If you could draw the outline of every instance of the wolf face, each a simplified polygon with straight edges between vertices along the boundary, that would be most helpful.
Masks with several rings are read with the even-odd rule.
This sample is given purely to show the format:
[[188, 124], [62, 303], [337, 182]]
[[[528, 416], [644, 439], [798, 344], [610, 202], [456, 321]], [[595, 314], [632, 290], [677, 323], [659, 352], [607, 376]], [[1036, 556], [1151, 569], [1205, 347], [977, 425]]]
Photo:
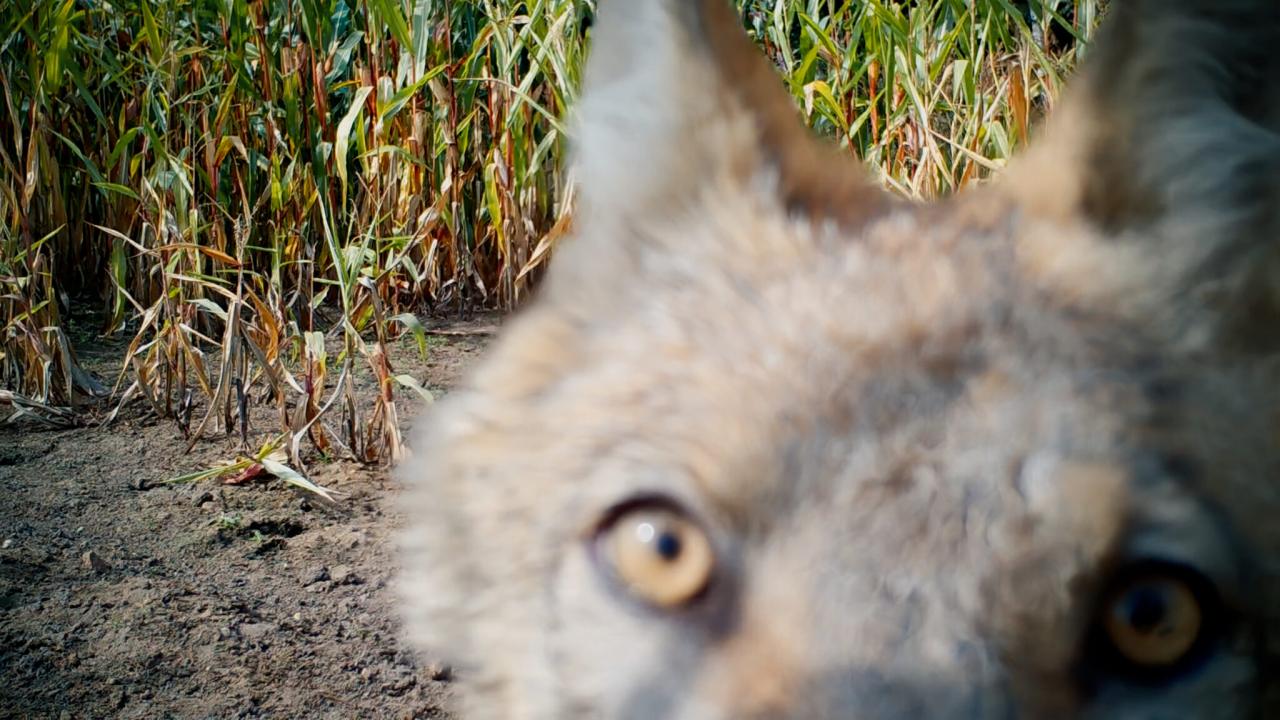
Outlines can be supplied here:
[[560, 251], [538, 299], [516, 317], [467, 383], [434, 408], [404, 476], [411, 526], [405, 536], [404, 600], [414, 640], [461, 663], [467, 718], [1086, 718], [1261, 717], [1279, 713], [1280, 529], [1276, 257], [1280, 212], [1279, 5], [1268, 0], [1116, 0], [1108, 28], [1037, 143], [997, 182], [930, 206], [907, 205], [869, 186], [857, 166], [809, 136], [723, 0], [602, 0], [578, 118], [576, 235]]

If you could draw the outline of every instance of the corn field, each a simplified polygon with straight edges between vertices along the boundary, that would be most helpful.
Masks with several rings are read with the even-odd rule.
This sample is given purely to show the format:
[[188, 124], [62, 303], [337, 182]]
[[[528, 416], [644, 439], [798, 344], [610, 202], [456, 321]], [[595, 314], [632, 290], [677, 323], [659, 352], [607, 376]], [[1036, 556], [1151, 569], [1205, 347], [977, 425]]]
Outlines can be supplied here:
[[[390, 366], [388, 345], [407, 334], [426, 352], [424, 318], [468, 308], [510, 309], [527, 297], [572, 220], [572, 179], [562, 164], [569, 141], [566, 125], [590, 39], [592, 0], [0, 0], [0, 407], [50, 423], [105, 422], [121, 407], [139, 403], [191, 438], [232, 431], [249, 397], [278, 409], [279, 435], [267, 450], [340, 447], [360, 462], [394, 461], [402, 451], [395, 399], [429, 394]], [[775, 63], [809, 124], [864, 159], [883, 183], [910, 197], [945, 194], [998, 170], [1050, 104], [1103, 8], [1103, 0], [738, 0], [747, 30]], [[75, 312], [94, 320], [93, 333], [130, 338], [116, 376], [97, 379], [82, 369], [66, 326]], [[360, 409], [352, 398], [351, 375], [356, 366], [373, 373], [379, 388], [373, 404]]]

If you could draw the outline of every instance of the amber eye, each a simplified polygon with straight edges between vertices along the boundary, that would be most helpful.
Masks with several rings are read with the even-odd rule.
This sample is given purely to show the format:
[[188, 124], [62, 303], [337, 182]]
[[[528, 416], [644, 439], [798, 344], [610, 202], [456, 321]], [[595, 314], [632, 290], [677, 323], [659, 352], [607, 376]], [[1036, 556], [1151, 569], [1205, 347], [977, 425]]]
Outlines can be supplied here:
[[1158, 680], [1175, 673], [1203, 654], [1211, 645], [1219, 623], [1220, 608], [1211, 584], [1202, 576], [1181, 566], [1154, 563], [1125, 574], [1107, 596], [1098, 623], [1101, 636], [1110, 650], [1110, 655], [1138, 679]]
[[674, 609], [694, 600], [707, 586], [711, 578], [715, 560], [711, 543], [701, 528], [681, 513], [668, 507], [643, 505], [621, 512], [603, 528], [599, 540], [603, 558], [629, 592], [648, 603], [663, 609]]
[[1203, 618], [1199, 603], [1190, 588], [1177, 579], [1154, 577], [1137, 580], [1119, 592], [1111, 602], [1105, 622], [1108, 636], [1118, 652], [1129, 661], [1145, 666], [1170, 666], [1181, 660], [1194, 645], [1200, 634]]

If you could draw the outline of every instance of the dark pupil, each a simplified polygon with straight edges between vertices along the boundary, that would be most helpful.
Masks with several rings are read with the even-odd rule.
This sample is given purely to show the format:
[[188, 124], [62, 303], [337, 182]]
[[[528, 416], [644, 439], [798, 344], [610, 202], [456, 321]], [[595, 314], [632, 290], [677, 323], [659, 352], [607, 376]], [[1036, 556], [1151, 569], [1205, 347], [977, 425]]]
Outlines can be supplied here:
[[1166, 596], [1161, 591], [1155, 588], [1147, 587], [1137, 589], [1130, 593], [1126, 602], [1125, 612], [1131, 627], [1143, 633], [1154, 631], [1165, 619], [1168, 611]]
[[681, 542], [679, 537], [671, 532], [667, 531], [660, 534], [657, 539], [656, 546], [657, 551], [662, 558], [667, 561], [672, 561], [680, 554], [681, 548]]

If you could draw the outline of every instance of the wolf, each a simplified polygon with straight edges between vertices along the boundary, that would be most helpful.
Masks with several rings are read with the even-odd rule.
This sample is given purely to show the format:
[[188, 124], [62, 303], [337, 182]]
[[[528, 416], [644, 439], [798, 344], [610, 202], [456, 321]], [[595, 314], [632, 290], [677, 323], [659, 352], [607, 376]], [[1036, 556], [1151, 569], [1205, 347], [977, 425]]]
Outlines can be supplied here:
[[559, 251], [536, 298], [510, 322], [467, 381], [430, 410], [404, 477], [403, 605], [412, 639], [458, 667], [464, 717], [489, 718], [1280, 718], [1280, 324], [1280, 273], [1280, 4], [1270, 0], [1115, 0], [1085, 61], [1026, 150], [998, 178], [929, 204], [907, 203], [877, 188], [856, 161], [808, 133], [767, 60], [758, 53], [726, 0], [600, 0], [577, 118], [574, 165], [580, 187], [574, 233]]

